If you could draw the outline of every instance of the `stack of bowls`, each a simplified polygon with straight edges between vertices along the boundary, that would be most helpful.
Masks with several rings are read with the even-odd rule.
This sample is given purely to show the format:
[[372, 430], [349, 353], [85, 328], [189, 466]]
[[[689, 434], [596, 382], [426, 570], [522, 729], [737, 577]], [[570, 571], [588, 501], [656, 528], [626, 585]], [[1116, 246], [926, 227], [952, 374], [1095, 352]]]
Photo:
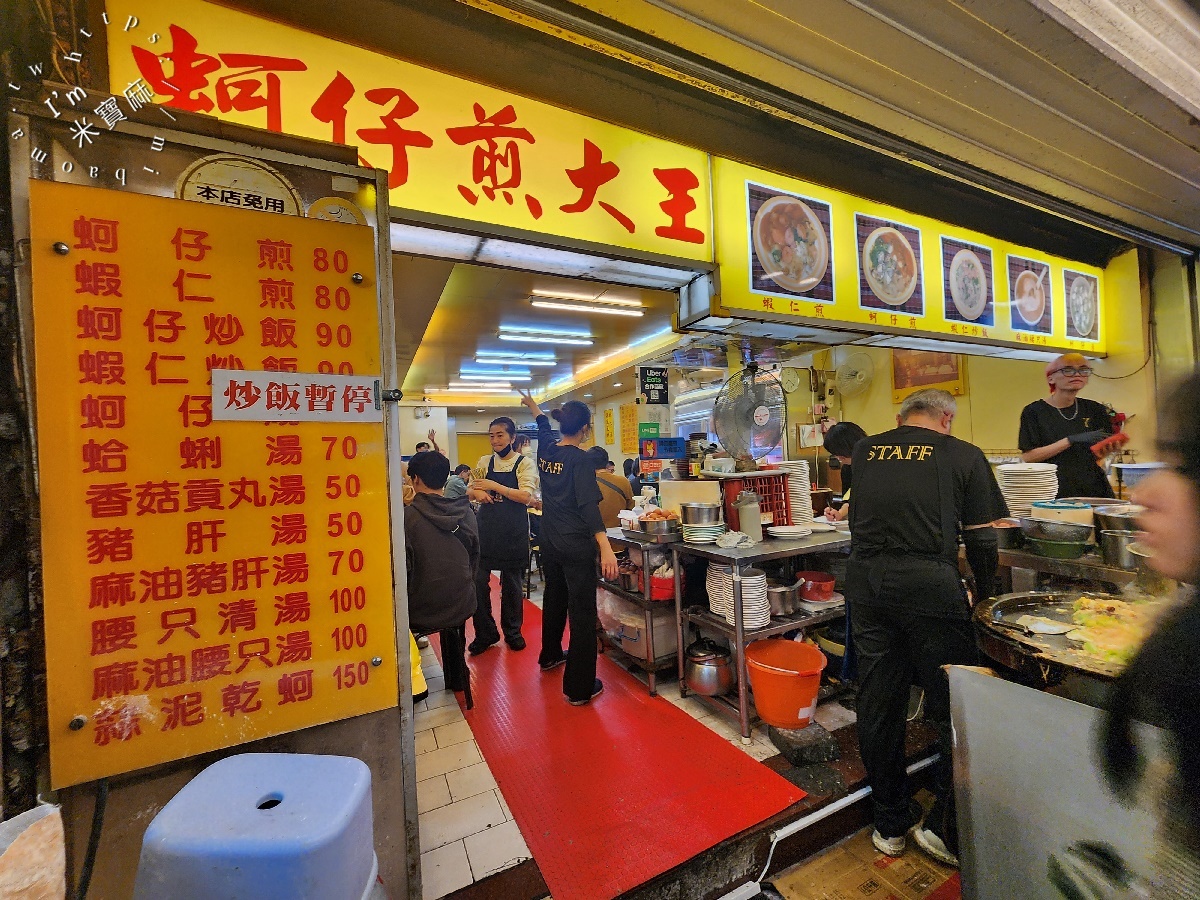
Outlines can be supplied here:
[[997, 466], [999, 485], [1013, 517], [1029, 517], [1034, 502], [1055, 500], [1058, 489], [1057, 466], [1049, 463], [1013, 463]]
[[694, 543], [714, 543], [726, 530], [722, 517], [723, 505], [718, 502], [709, 503], [701, 502], [684, 502], [680, 507], [684, 541]]
[[776, 467], [787, 474], [787, 481], [791, 518], [790, 525], [805, 527], [810, 526], [814, 520], [810, 476], [807, 460], [781, 462]]
[[713, 613], [722, 617], [732, 616], [733, 600], [732, 592], [733, 588], [732, 567], [710, 563], [708, 567], [706, 578], [706, 588], [709, 598], [709, 608]]
[[[742, 616], [744, 629], [756, 629], [765, 627], [770, 623], [771, 613], [765, 572], [752, 568], [744, 570], [741, 580]], [[734, 625], [735, 621], [731, 574], [730, 579], [730, 598], [725, 618], [727, 624]]]

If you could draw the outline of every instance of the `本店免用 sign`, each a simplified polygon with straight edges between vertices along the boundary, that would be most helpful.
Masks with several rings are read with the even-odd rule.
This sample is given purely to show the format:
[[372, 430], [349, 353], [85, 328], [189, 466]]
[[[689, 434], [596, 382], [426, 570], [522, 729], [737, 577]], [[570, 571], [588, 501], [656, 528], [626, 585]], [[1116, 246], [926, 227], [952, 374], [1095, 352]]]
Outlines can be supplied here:
[[320, 383], [303, 371], [368, 383], [379, 374], [379, 325], [373, 231], [364, 227], [34, 180], [30, 185], [39, 461], [52, 785], [69, 785], [396, 705], [398, 698], [383, 424], [378, 422], [221, 421], [215, 414], [211, 375], [257, 369], [284, 384]]

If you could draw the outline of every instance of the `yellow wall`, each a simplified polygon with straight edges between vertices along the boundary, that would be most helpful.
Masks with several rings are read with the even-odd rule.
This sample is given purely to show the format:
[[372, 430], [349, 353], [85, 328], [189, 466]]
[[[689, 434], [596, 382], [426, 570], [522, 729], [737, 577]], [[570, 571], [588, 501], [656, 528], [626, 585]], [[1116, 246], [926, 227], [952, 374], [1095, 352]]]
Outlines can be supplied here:
[[[1114, 260], [1106, 270], [1110, 293], [1106, 326], [1110, 337], [1108, 358], [1092, 361], [1095, 372], [1084, 396], [1107, 404], [1129, 415], [1138, 414], [1126, 428], [1132, 437], [1128, 448], [1137, 450], [1141, 460], [1154, 460], [1155, 392], [1153, 364], [1137, 371], [1146, 360], [1148, 299], [1139, 272], [1137, 252], [1132, 250]], [[986, 450], [1016, 450], [1020, 411], [1031, 401], [1047, 395], [1044, 362], [967, 356], [967, 394], [959, 399], [959, 412], [954, 424], [954, 434]], [[834, 417], [859, 424], [870, 434], [894, 427], [899, 405], [892, 402], [891, 350], [850, 347], [817, 354], [818, 368], [832, 368], [846, 360], [851, 353], [868, 353], [875, 365], [875, 376], [868, 390], [859, 396], [842, 399], [840, 411], [835, 402]], [[803, 421], [808, 404], [806, 393], [789, 411], [789, 422]], [[794, 359], [793, 365], [812, 366], [813, 353]]]
[[487, 434], [471, 433], [461, 433], [457, 433], [457, 456], [451, 460], [452, 466], [464, 464], [474, 467], [483, 456], [492, 452], [490, 442]]

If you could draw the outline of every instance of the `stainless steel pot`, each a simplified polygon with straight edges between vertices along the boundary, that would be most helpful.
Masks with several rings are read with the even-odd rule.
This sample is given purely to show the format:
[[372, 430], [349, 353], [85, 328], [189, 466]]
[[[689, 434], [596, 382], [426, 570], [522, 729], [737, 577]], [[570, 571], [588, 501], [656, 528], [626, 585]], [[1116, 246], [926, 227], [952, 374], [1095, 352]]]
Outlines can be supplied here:
[[793, 585], [768, 584], [767, 592], [772, 616], [784, 616], [793, 613], [798, 609], [799, 599], [799, 586]]
[[1130, 545], [1134, 543], [1138, 536], [1138, 532], [1121, 530], [1102, 530], [1100, 534], [1100, 544], [1103, 557], [1106, 564], [1125, 569], [1133, 569], [1137, 567], [1138, 558], [1129, 549]]
[[668, 534], [676, 532], [680, 530], [680, 524], [679, 520], [673, 519], [660, 519], [658, 520], [641, 520], [640, 523], [644, 532], [651, 534]]
[[1094, 509], [1094, 514], [1098, 528], [1102, 531], [1106, 530], [1123, 531], [1138, 531], [1137, 516], [1144, 511], [1143, 507], [1132, 504], [1116, 504]]
[[723, 507], [722, 503], [696, 502], [683, 502], [681, 506], [681, 518], [683, 524], [715, 524], [722, 521], [721, 515]]
[[709, 641], [701, 639], [686, 650], [685, 680], [688, 690], [704, 696], [719, 696], [730, 692], [737, 684], [736, 674], [729, 651]]

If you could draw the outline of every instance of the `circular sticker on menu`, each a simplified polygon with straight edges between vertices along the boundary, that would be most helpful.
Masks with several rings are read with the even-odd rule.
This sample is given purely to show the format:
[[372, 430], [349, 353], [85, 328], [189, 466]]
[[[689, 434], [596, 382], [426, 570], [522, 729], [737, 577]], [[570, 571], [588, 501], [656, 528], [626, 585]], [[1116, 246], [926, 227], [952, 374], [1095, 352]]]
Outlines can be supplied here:
[[770, 418], [770, 412], [766, 406], [759, 406], [754, 411], [753, 416], [753, 420], [756, 426], [762, 427], [766, 425]]

